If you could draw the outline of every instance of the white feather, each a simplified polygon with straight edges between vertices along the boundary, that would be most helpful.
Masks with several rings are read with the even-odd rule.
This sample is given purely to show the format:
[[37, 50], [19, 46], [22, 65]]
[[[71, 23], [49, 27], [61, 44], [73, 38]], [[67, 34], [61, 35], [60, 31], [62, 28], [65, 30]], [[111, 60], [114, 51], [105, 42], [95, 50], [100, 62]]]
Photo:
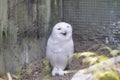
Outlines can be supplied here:
[[66, 67], [69, 61], [71, 61], [71, 58], [74, 50], [74, 46], [72, 36], [72, 28], [70, 24], [63, 22], [59, 22], [61, 23], [58, 23], [54, 26], [51, 34], [48, 40], [46, 50], [46, 56], [50, 63], [53, 69], [52, 71], [52, 75], [55, 76], [56, 74], [60, 75], [64, 75], [64, 70]]

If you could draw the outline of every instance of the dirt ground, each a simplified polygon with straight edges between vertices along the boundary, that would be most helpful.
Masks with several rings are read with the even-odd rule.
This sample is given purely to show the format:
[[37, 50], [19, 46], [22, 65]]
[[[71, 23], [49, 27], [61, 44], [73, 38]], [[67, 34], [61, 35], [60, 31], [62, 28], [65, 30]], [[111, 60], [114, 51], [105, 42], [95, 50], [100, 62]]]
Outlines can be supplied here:
[[[26, 65], [23, 67], [21, 75], [22, 79], [23, 80], [46, 80], [45, 75], [46, 77], [45, 71], [43, 70], [45, 66], [43, 62], [44, 62], [44, 59], [40, 59], [42, 60], [38, 60], [34, 62], [30, 62], [32, 63], [28, 65]], [[69, 69], [66, 70], [70, 71], [73, 70], [77, 70], [77, 71], [84, 68], [88, 67], [88, 65], [86, 64], [81, 64], [82, 58], [77, 58], [79, 59], [73, 58], [72, 62], [69, 64]], [[63, 75], [65, 76], [59, 76], [57, 75], [53, 77], [51, 76], [50, 75], [49, 80], [70, 80], [73, 76], [75, 73], [69, 73], [67, 74]], [[80, 46], [76, 46], [75, 48], [75, 52], [78, 52], [86, 49], [90, 46], [84, 45], [84, 47], [80, 48]], [[80, 45], [77, 43], [75, 43], [75, 45]]]
[[[35, 62], [33, 62], [22, 69], [22, 71], [21, 76], [22, 80], [46, 80], [46, 76], [47, 77], [44, 70], [45, 69], [44, 66], [45, 68], [44, 62], [43, 64], [44, 59], [40, 60], [39, 60]], [[67, 69], [68, 71], [75, 70], [79, 70], [84, 68], [88, 66], [86, 65], [82, 65], [81, 63], [81, 59], [73, 59], [73, 60], [69, 66], [69, 69]], [[65, 76], [59, 76], [57, 75], [53, 77], [52, 76], [48, 77], [49, 79], [50, 80], [70, 80], [73, 76], [75, 73], [73, 72], [74, 73], [70, 73], [63, 75]]]
[[[44, 57], [43, 59], [34, 61], [34, 62], [29, 63], [31, 64], [26, 64], [22, 69], [22, 70], [18, 75], [16, 74], [12, 74], [13, 80], [71, 80], [71, 79], [75, 73], [79, 70], [82, 69], [89, 67], [89, 65], [84, 63], [83, 65], [82, 62], [82, 58], [73, 58], [73, 60], [70, 64], [68, 69], [66, 70], [70, 71], [75, 70], [76, 72], [72, 73], [65, 74], [64, 76], [59, 76], [57, 75], [53, 77], [49, 74], [51, 73], [49, 71], [46, 75], [45, 68], [44, 59], [45, 61]], [[98, 45], [97, 47], [94, 48], [94, 47], [90, 49], [94, 51], [97, 49], [94, 49], [99, 47]], [[77, 48], [74, 50], [77, 52], [79, 52]], [[89, 49], [88, 47], [90, 46], [84, 46], [87, 47]], [[104, 52], [105, 54], [105, 51]]]
[[[81, 58], [75, 59], [77, 58], [74, 58], [70, 65], [69, 66], [68, 72], [69, 71], [73, 70], [77, 71], [73, 73], [69, 73], [63, 76], [59, 76], [57, 75], [53, 77], [51, 76], [48, 77], [45, 72], [45, 70], [44, 72], [45, 66], [43, 62], [44, 58], [43, 60], [39, 60], [31, 63], [32, 64], [26, 65], [26, 69], [25, 66], [22, 70], [21, 77], [20, 76], [21, 79], [20, 80], [71, 80], [71, 79], [75, 73], [81, 69], [87, 68], [88, 66], [88, 64], [82, 64], [81, 60], [82, 62], [82, 59]], [[120, 73], [120, 71], [118, 71], [120, 66], [120, 62], [117, 64], [111, 66], [113, 66], [113, 70], [114, 68], [119, 75]], [[18, 80], [20, 79], [18, 79], [13, 76], [14, 80]]]

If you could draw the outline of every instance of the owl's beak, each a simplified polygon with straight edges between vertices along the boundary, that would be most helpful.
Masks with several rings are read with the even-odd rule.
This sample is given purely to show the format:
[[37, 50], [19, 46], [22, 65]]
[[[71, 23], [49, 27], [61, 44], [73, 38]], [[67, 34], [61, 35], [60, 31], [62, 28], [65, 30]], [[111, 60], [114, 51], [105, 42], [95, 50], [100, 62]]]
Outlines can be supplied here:
[[67, 32], [63, 32], [65, 33], [60, 33], [63, 34], [65, 37], [67, 34]]
[[68, 34], [66, 33], [66, 32], [62, 34], [64, 35]]

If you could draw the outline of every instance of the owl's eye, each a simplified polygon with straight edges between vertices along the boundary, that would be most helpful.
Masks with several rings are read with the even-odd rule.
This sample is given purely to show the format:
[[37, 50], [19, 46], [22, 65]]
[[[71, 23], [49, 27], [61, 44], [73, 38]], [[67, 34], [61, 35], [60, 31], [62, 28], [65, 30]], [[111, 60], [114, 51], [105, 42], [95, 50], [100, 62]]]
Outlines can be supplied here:
[[56, 29], [59, 30], [61, 30], [61, 28]]
[[69, 28], [69, 26], [66, 27]]

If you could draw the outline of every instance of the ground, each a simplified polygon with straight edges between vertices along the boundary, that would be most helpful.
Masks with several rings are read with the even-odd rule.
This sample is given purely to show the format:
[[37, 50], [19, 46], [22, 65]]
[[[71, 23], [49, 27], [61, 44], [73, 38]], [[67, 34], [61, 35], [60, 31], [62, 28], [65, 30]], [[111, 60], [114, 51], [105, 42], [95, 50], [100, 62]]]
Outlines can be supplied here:
[[[25, 80], [46, 80], [46, 78], [45, 71], [42, 69], [46, 69], [43, 67], [45, 66], [44, 63], [44, 59], [40, 60], [39, 60], [28, 65], [27, 64], [25, 69], [24, 67], [22, 70], [22, 79]], [[69, 66], [69, 70], [67, 71], [74, 70], [78, 70], [86, 67], [88, 65], [83, 65], [80, 63], [81, 59], [74, 59]], [[53, 77], [52, 76], [48, 77], [51, 79], [49, 80], [70, 80], [75, 73], [69, 73], [63, 76], [59, 76], [57, 75]]]
[[[21, 71], [16, 74], [11, 73], [11, 75], [13, 79], [14, 80], [71, 80], [71, 79], [75, 73], [79, 70], [89, 67], [90, 66], [86, 63], [83, 63], [82, 60], [83, 58], [82, 57], [78, 58], [76, 58], [74, 57], [72, 62], [70, 64], [68, 69], [65, 69], [69, 71], [76, 70], [76, 72], [70, 73], [67, 74], [63, 76], [59, 76], [57, 75], [53, 77], [51, 76], [49, 70], [47, 70], [48, 72], [45, 71], [46, 67], [45, 69], [46, 65], [44, 61], [47, 59], [42, 58], [44, 59], [33, 61], [35, 62], [32, 62], [29, 64], [24, 65], [22, 69], [22, 71]], [[91, 51], [97, 51], [97, 47], [98, 48], [102, 45], [96, 45], [95, 47], [89, 48], [87, 48]], [[108, 53], [107, 51], [106, 51], [102, 52], [99, 53]], [[119, 67], [116, 68], [119, 68], [120, 66], [120, 62], [119, 64], [118, 62]], [[78, 49], [76, 47], [76, 53]], [[103, 55], [105, 54], [101, 54]]]
[[[63, 76], [59, 76], [57, 75], [53, 77], [51, 76], [48, 77], [47, 75], [49, 74], [50, 76], [50, 73], [47, 73], [46, 75], [44, 68], [45, 70], [45, 66], [44, 61], [46, 59], [39, 60], [35, 62], [30, 63], [32, 64], [26, 65], [26, 69], [25, 66], [22, 70], [21, 77], [22, 80], [71, 80], [71, 79], [76, 72], [82, 69], [89, 67], [90, 66], [86, 63], [82, 63], [82, 58], [73, 58], [73, 60], [69, 66], [68, 72], [69, 71], [75, 70], [75, 72], [71, 73], [69, 73]], [[113, 70], [115, 70], [119, 75], [120, 73], [120, 68], [119, 70], [120, 64], [120, 62], [116, 63], [118, 64], [111, 65]], [[19, 79], [14, 79], [17, 80]]]

